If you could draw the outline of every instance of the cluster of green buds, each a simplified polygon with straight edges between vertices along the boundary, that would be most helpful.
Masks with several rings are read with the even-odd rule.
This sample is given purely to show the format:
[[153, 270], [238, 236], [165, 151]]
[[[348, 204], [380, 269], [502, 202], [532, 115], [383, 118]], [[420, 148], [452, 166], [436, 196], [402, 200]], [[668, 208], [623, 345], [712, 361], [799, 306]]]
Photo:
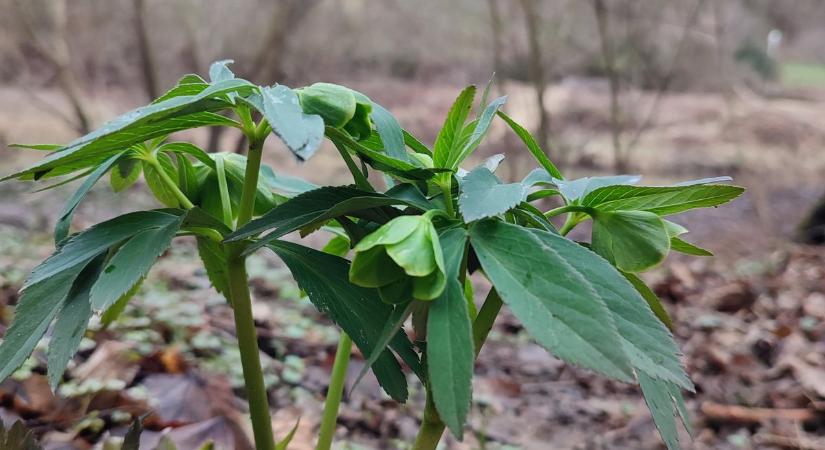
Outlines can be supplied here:
[[444, 291], [446, 280], [443, 255], [438, 235], [429, 214], [397, 217], [388, 222], [359, 242], [354, 248], [355, 254], [350, 270], [349, 276], [351, 283], [365, 287], [377, 288], [382, 299], [388, 303], [398, 304], [413, 299], [428, 301], [435, 299]]
[[295, 89], [304, 112], [308, 114], [317, 114], [323, 118], [325, 125], [335, 128], [342, 129], [356, 140], [366, 139], [370, 136], [372, 128], [370, 121], [370, 114], [372, 110], [372, 102], [368, 97], [361, 93], [340, 85], [328, 83], [317, 83], [300, 89]]

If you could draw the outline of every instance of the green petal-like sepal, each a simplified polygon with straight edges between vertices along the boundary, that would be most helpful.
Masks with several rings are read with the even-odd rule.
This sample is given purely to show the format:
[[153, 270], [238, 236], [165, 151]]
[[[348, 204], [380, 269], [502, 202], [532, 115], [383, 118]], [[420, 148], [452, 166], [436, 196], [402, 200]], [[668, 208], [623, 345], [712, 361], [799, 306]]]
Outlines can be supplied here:
[[421, 300], [431, 300], [439, 296], [444, 290], [446, 279], [442, 251], [437, 233], [429, 217], [425, 216], [401, 216], [390, 221], [362, 240], [354, 249], [355, 255], [350, 270], [350, 282], [360, 286], [378, 288], [383, 299], [389, 303], [398, 303], [414, 298]]

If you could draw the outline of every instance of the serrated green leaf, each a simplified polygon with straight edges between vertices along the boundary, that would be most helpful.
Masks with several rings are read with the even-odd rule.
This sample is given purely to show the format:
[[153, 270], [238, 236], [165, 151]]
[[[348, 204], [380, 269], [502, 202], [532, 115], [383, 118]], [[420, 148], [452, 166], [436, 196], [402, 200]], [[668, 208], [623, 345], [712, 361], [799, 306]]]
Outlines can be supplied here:
[[394, 116], [387, 110], [380, 105], [372, 102], [372, 118], [375, 124], [376, 129], [382, 141], [385, 152], [393, 158], [405, 161], [409, 159], [406, 150], [403, 131], [400, 125]]
[[176, 156], [178, 180], [177, 183], [184, 195], [191, 200], [196, 200], [199, 193], [199, 185], [196, 171], [193, 165], [185, 155], [177, 152]]
[[668, 313], [657, 296], [638, 275], [632, 273], [622, 272], [625, 277], [637, 291], [647, 303], [653, 313], [668, 329], [673, 330], [674, 326], [673, 322]]
[[657, 265], [664, 260], [670, 249], [670, 238], [663, 220], [655, 214], [643, 211], [605, 211], [597, 210], [592, 213], [594, 221], [592, 232], [592, 249], [621, 270], [627, 272], [641, 272]]
[[455, 437], [461, 440], [463, 436], [463, 429], [471, 404], [473, 371], [475, 356], [472, 334], [472, 326], [462, 286], [458, 279], [467, 239], [466, 229], [456, 228], [444, 232], [440, 237], [448, 274], [447, 286], [441, 296], [433, 301], [429, 308], [427, 318], [427, 342], [431, 344], [427, 346], [427, 364], [432, 395], [439, 415]]
[[461, 185], [461, 192], [458, 202], [460, 211], [467, 223], [484, 218], [502, 214], [520, 204], [527, 197], [527, 188], [521, 183], [504, 184], [486, 167], [481, 166], [468, 173], [463, 179]]
[[[604, 261], [599, 262], [596, 256], [585, 249], [561, 237], [545, 232], [527, 229], [493, 220], [480, 221], [470, 229], [471, 242], [483, 269], [503, 299], [534, 339], [562, 360], [585, 367], [619, 380], [632, 381], [633, 374], [615, 324], [605, 303], [616, 300], [608, 297], [613, 293], [602, 283], [614, 281], [619, 274]], [[596, 277], [588, 277], [579, 266], [594, 261], [598, 263]]]
[[238, 123], [212, 112], [231, 106], [220, 97], [230, 93], [248, 94], [258, 88], [243, 79], [232, 79], [213, 84], [194, 95], [174, 97], [133, 110], [107, 123], [100, 128], [72, 142], [66, 146], [52, 153], [38, 163], [31, 167], [3, 178], [3, 180], [17, 178], [26, 180], [46, 178], [70, 173], [80, 169], [96, 165], [109, 158], [113, 154], [131, 146], [159, 136], [164, 136], [176, 131], [208, 125], [225, 125]]
[[[572, 354], [571, 358], [576, 361], [589, 356], [587, 366], [595, 369], [611, 362], [605, 358], [598, 359], [598, 353], [605, 353], [618, 362], [612, 364], [623, 370], [622, 361], [626, 361], [636, 372], [640, 371], [690, 390], [694, 388], [681, 366], [680, 354], [672, 336], [653, 314], [633, 286], [608, 262], [583, 246], [551, 233], [490, 220], [484, 220], [471, 228], [471, 241], [484, 268], [505, 301], [534, 337], [543, 335], [550, 344], [559, 344], [553, 340], [553, 334], [565, 329], [565, 334], [557, 339], [573, 342], [560, 350]], [[560, 311], [562, 320], [573, 317], [563, 325], [548, 327], [548, 322], [536, 316], [545, 308]], [[606, 305], [609, 315], [605, 319], [599, 310], [593, 312], [593, 303]], [[624, 352], [624, 359], [617, 357], [615, 346], [618, 342]], [[510, 294], [505, 294], [496, 278], [500, 279]], [[603, 347], [595, 353], [588, 348], [592, 345]], [[599, 335], [591, 337], [578, 333], [593, 333]], [[598, 323], [589, 322], [595, 317], [600, 317]], [[567, 360], [556, 352], [550, 348], [560, 358]], [[546, 268], [538, 273], [536, 268]], [[535, 297], [538, 301], [527, 301]], [[605, 333], [613, 337], [606, 338]]]
[[134, 286], [116, 301], [107, 309], [101, 315], [101, 323], [104, 329], [108, 327], [118, 319], [125, 309], [131, 299], [139, 292], [145, 278], [145, 277], [134, 284]]
[[126, 152], [121, 152], [111, 157], [94, 170], [68, 201], [64, 207], [56, 223], [54, 233], [54, 238], [56, 243], [65, 239], [68, 235], [74, 211], [85, 196], [102, 176], [121, 158]]
[[417, 153], [424, 154], [432, 157], [432, 151], [424, 144], [418, 139], [407, 131], [406, 130], [402, 130], [405, 145]]
[[436, 138], [433, 151], [433, 160], [436, 167], [449, 168], [449, 163], [453, 154], [459, 152], [460, 136], [467, 118], [472, 107], [476, 89], [475, 85], [470, 85], [461, 92], [454, 102], [441, 129]]
[[8, 147], [11, 148], [18, 148], [34, 150], [45, 151], [54, 151], [59, 149], [63, 147], [62, 145], [58, 144], [9, 144]]
[[644, 373], [638, 373], [638, 380], [646, 403], [650, 411], [660, 435], [667, 446], [668, 450], [680, 450], [681, 446], [679, 442], [676, 419], [676, 415], [682, 412], [676, 409], [675, 400], [672, 394], [672, 390], [675, 389], [681, 402], [681, 395], [675, 385], [659, 379], [654, 378]]
[[253, 96], [250, 103], [258, 109], [266, 119], [273, 131], [299, 159], [305, 160], [312, 156], [321, 144], [324, 133], [324, 120], [318, 115], [304, 113], [296, 93], [291, 89], [282, 85], [272, 87], [264, 87], [260, 89], [260, 96]]
[[77, 277], [57, 317], [49, 342], [47, 357], [48, 378], [50, 386], [54, 391], [62, 378], [68, 363], [77, 350], [93, 312], [89, 302], [89, 293], [91, 288], [101, 271], [104, 261], [104, 256], [99, 256], [88, 265]]
[[[273, 241], [266, 246], [275, 251], [289, 268], [299, 286], [309, 297], [318, 310], [327, 315], [349, 335], [364, 354], [371, 354], [383, 327], [390, 315], [392, 307], [382, 302], [374, 289], [367, 289], [350, 284], [348, 278], [349, 262], [342, 258], [285, 241]], [[397, 361], [388, 350], [373, 364], [373, 370], [383, 388], [390, 396], [398, 401], [405, 401], [407, 396], [406, 380]], [[416, 371], [420, 371], [420, 364], [414, 356], [412, 345], [404, 334], [399, 333], [389, 345]]]
[[137, 284], [143, 278], [159, 256], [167, 250], [181, 225], [184, 216], [180, 216], [161, 227], [140, 229], [127, 241], [120, 246], [115, 254], [107, 262], [102, 272], [91, 289], [89, 301], [95, 310], [104, 310], [108, 308]]
[[503, 96], [494, 100], [486, 107], [473, 128], [471, 134], [459, 150], [448, 158], [448, 168], [454, 169], [472, 153], [481, 143], [484, 138], [487, 134], [492, 121], [499, 109], [503, 106], [506, 101], [507, 97]]
[[[19, 302], [15, 309], [15, 315], [12, 324], [6, 331], [4, 339], [0, 345], [0, 381], [4, 380], [23, 364], [35, 347], [62, 306], [70, 291], [74, 281], [90, 259], [98, 255], [94, 254], [89, 258], [55, 273], [47, 278], [29, 282], [22, 290]], [[40, 265], [41, 268], [48, 260]]]
[[119, 193], [133, 185], [139, 178], [142, 172], [142, 165], [139, 160], [132, 158], [124, 157], [119, 159], [117, 164], [110, 173], [110, 184], [114, 192]]
[[146, 229], [165, 227], [180, 220], [180, 211], [165, 210], [128, 213], [98, 224], [68, 238], [57, 251], [34, 269], [24, 284], [24, 289], [87, 262], [96, 256], [137, 233]]
[[564, 178], [559, 170], [552, 162], [533, 137], [528, 130], [523, 127], [503, 112], [498, 110], [497, 115], [504, 120], [522, 141], [536, 160], [548, 174], [557, 179], [563, 180]]
[[631, 210], [647, 211], [663, 216], [681, 212], [696, 208], [711, 207], [726, 203], [742, 194], [743, 188], [737, 186], [727, 185], [695, 184], [686, 186], [659, 187], [653, 186], [608, 186], [594, 190], [586, 195], [582, 201], [582, 205], [597, 208], [602, 211]]
[[360, 382], [387, 348], [393, 338], [403, 331], [404, 322], [409, 318], [413, 310], [414, 303], [410, 301], [405, 304], [399, 304], [395, 306], [383, 327], [374, 347], [368, 356], [364, 365], [354, 381], [351, 389], [354, 390]]
[[186, 96], [190, 96], [198, 94], [208, 87], [210, 85], [205, 80], [198, 75], [194, 74], [189, 74], [184, 76], [177, 82], [175, 86], [153, 101], [152, 104], [156, 104], [175, 97]]

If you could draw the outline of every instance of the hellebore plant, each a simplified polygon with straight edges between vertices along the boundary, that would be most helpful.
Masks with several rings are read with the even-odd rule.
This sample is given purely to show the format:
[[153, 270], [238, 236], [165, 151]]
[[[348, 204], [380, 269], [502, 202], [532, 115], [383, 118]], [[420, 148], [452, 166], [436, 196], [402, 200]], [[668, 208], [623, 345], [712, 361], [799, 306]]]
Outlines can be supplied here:
[[[421, 381], [426, 395], [422, 424], [413, 448], [435, 449], [446, 427], [460, 440], [471, 407], [473, 364], [504, 303], [538, 343], [562, 360], [617, 380], [639, 384], [661, 435], [670, 449], [678, 448], [677, 417], [690, 428], [681, 391], [693, 390], [671, 333], [671, 318], [637, 273], [660, 264], [671, 250], [698, 256], [711, 253], [681, 239], [687, 229], [664, 218], [691, 209], [721, 205], [742, 194], [743, 188], [722, 184], [727, 178], [699, 180], [670, 186], [637, 186], [637, 175], [565, 179], [526, 130], [500, 110], [506, 99], [482, 100], [474, 119], [475, 86], [461, 91], [431, 148], [403, 129], [386, 109], [347, 87], [320, 83], [294, 90], [282, 85], [260, 87], [234, 77], [225, 60], [210, 67], [210, 82], [191, 74], [154, 102], [121, 116], [65, 146], [20, 146], [51, 152], [36, 165], [3, 178], [38, 181], [61, 177], [55, 185], [86, 178], [61, 213], [55, 231], [56, 252], [33, 270], [23, 287], [14, 320], [0, 347], [0, 381], [19, 368], [51, 326], [47, 358], [50, 383], [59, 384], [92, 315], [99, 312], [104, 325], [115, 320], [157, 259], [177, 236], [193, 236], [210, 281], [233, 308], [256, 449], [286, 448], [287, 440], [275, 443], [252, 315], [245, 257], [263, 246], [279, 255], [311, 302], [342, 329], [318, 437], [317, 449], [330, 449], [352, 344], [356, 343], [384, 391], [400, 403], [408, 398], [406, 367]], [[353, 186], [320, 186], [275, 172], [260, 162], [265, 139], [274, 133], [301, 161], [312, 156], [325, 138], [332, 142], [354, 178]], [[164, 208], [128, 213], [70, 235], [73, 212], [90, 188], [108, 172], [114, 191], [125, 190], [141, 177]], [[520, 182], [504, 184], [495, 174], [500, 155], [468, 171], [459, 167], [478, 147], [497, 116], [513, 130], [540, 165]], [[207, 153], [192, 144], [173, 140], [176, 131], [208, 126], [238, 128], [249, 141], [248, 155]], [[334, 236], [321, 251], [280, 239], [297, 230], [303, 237], [322, 229]], [[474, 302], [470, 274], [486, 278], [492, 286], [478, 311]], [[593, 221], [590, 243], [574, 242], [564, 235], [587, 219]], [[369, 169], [384, 175], [381, 189], [368, 180]], [[558, 230], [550, 218], [564, 215], [564, 223]], [[542, 211], [548, 197], [560, 207]]]

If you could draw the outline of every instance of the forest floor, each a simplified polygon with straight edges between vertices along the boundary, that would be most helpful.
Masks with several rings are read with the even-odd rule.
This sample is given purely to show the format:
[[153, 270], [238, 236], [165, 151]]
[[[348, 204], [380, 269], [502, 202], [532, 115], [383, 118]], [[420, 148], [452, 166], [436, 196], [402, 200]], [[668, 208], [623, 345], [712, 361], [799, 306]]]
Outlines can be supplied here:
[[[653, 114], [648, 113], [655, 94], [630, 92], [624, 99], [629, 143], [637, 128], [645, 129], [634, 149], [634, 167], [650, 184], [726, 174], [750, 190], [731, 205], [683, 215], [675, 220], [689, 228], [691, 241], [715, 251], [717, 258], [698, 259], [672, 258], [646, 275], [678, 324], [675, 333], [698, 392], [687, 395], [695, 430], [687, 449], [825, 449], [825, 249], [791, 244], [795, 225], [821, 192], [825, 163], [825, 102], [800, 99], [764, 99], [743, 90], [728, 95], [678, 94], [663, 96]], [[44, 355], [40, 351], [12, 379], [0, 385], [0, 420], [24, 419], [50, 449], [84, 449], [124, 431], [132, 417], [152, 410], [143, 448], [152, 449], [162, 433], [168, 433], [182, 450], [194, 449], [204, 439], [214, 439], [219, 448], [244, 448], [247, 436], [241, 375], [230, 310], [212, 289], [196, 260], [193, 243], [182, 238], [160, 261], [122, 318], [107, 330], [92, 329], [56, 395], [51, 393], [44, 378]], [[447, 449], [662, 449], [638, 389], [566, 366], [529, 340], [513, 316], [503, 314], [477, 363], [470, 431], [462, 444], [447, 438]], [[284, 436], [300, 417], [294, 449], [311, 449], [338, 333], [301, 295], [274, 254], [259, 253], [250, 259], [256, 318], [277, 431]], [[52, 251], [49, 228], [72, 187], [36, 194], [24, 183], [0, 184], [0, 336], [12, 313], [18, 289], [28, 271]], [[550, 88], [555, 154], [561, 154], [571, 176], [610, 172], [609, 123], [603, 86], [577, 79]], [[423, 394], [411, 376], [411, 401], [398, 406], [383, 395], [374, 380], [368, 378], [347, 396], [340, 418], [339, 437], [343, 448], [404, 448], [415, 433]], [[355, 83], [395, 113], [404, 125], [430, 142], [458, 87]], [[0, 110], [0, 142], [65, 142], [72, 132], [54, 116], [44, 112], [44, 104], [61, 106], [60, 96], [46, 92], [37, 103], [26, 100], [28, 93], [0, 88], [0, 105], [16, 105]], [[128, 210], [156, 207], [139, 189], [114, 196], [102, 182], [79, 208], [75, 225], [83, 227]], [[273, 144], [267, 161], [277, 168], [321, 183], [347, 183], [346, 171], [329, 148], [302, 166]], [[526, 155], [503, 127], [495, 128], [479, 156], [507, 153], [501, 175], [514, 178], [530, 169]], [[520, 85], [507, 85], [511, 95], [507, 108], [518, 120], [531, 117], [530, 90]], [[108, 117], [139, 102], [119, 92], [95, 101], [98, 117]], [[37, 159], [35, 151], [1, 150], [0, 174]], [[356, 357], [350, 368], [351, 380], [364, 363]], [[224, 145], [233, 147], [235, 137], [226, 135]], [[204, 143], [205, 134], [189, 136]]]

